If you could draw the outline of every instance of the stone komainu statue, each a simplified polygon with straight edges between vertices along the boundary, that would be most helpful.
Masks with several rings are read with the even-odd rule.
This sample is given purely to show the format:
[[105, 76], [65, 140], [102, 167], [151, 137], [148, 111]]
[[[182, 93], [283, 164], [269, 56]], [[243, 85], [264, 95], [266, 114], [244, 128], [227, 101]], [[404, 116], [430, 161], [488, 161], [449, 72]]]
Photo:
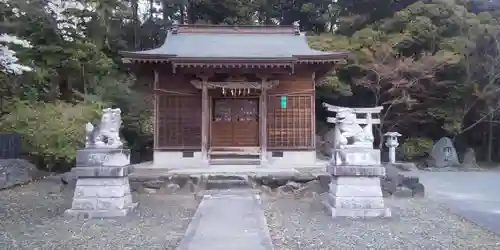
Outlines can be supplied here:
[[85, 128], [86, 134], [86, 148], [121, 148], [123, 144], [120, 138], [119, 131], [122, 122], [121, 117], [121, 110], [118, 108], [114, 109], [108, 108], [107, 109], [103, 109], [103, 113], [101, 119], [100, 125], [98, 127], [94, 127], [90, 122], [86, 124]]
[[336, 124], [335, 130], [335, 134], [334, 148], [344, 148], [350, 146], [358, 146], [372, 148], [374, 139], [371, 127], [371, 124], [366, 126], [363, 128], [357, 121], [356, 115], [351, 109], [343, 107], [339, 107], [336, 115], [334, 121]]

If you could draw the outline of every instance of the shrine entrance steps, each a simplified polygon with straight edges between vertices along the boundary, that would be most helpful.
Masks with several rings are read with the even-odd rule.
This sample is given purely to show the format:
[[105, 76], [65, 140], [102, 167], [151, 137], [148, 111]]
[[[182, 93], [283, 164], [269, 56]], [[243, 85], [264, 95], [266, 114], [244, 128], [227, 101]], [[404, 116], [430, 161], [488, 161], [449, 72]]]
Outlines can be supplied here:
[[209, 161], [209, 165], [260, 165], [260, 159], [261, 155], [260, 148], [256, 147], [228, 147], [222, 148], [211, 148], [208, 153]]

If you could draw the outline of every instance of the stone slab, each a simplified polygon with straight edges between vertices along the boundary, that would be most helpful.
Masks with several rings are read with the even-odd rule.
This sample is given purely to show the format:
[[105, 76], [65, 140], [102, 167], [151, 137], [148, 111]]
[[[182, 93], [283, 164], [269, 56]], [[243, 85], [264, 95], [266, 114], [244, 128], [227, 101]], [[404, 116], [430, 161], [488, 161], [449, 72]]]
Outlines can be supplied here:
[[334, 208], [345, 209], [381, 209], [385, 208], [384, 203], [382, 196], [378, 197], [340, 197], [329, 194], [328, 197], [328, 204]]
[[[350, 148], [336, 149], [332, 149], [332, 158], [330, 162], [336, 165], [335, 162], [344, 162], [343, 166], [344, 165], [381, 165], [381, 154], [379, 149], [368, 148], [356, 147], [348, 147]], [[345, 156], [345, 159], [342, 157], [339, 156]]]
[[130, 149], [98, 149], [88, 148], [88, 149], [77, 150], [76, 163], [76, 167], [89, 167], [112, 166], [125, 166], [130, 164]]
[[330, 192], [335, 194], [336, 196], [345, 197], [351, 197], [355, 196], [366, 197], [377, 197], [382, 196], [382, 191], [380, 185], [342, 185], [330, 184]]
[[392, 216], [391, 212], [389, 208], [375, 209], [354, 209], [336, 208], [327, 203], [324, 203], [325, 206], [327, 210], [328, 214], [334, 218], [336, 217], [357, 218], [388, 218]]
[[133, 203], [128, 206], [128, 207], [123, 209], [107, 210], [91, 210], [69, 209], [65, 211], [64, 215], [65, 217], [74, 218], [81, 218], [85, 219], [98, 218], [107, 218], [122, 217], [126, 216], [132, 212], [134, 211], [137, 206], [137, 203]]
[[74, 197], [72, 204], [72, 209], [77, 210], [118, 210], [123, 209], [129, 207], [133, 203], [132, 198], [130, 194], [123, 197], [101, 197], [97, 198], [93, 197], [87, 198]]
[[331, 183], [339, 185], [348, 185], [367, 186], [377, 186], [381, 183], [379, 178], [365, 177], [346, 177], [342, 178], [334, 178]]
[[378, 166], [365, 166], [355, 165], [343, 166], [345, 165], [338, 166], [332, 165], [328, 165], [327, 169], [328, 173], [329, 173], [334, 176], [355, 176], [376, 177], [385, 176], [386, 172], [384, 167]]
[[79, 186], [118, 186], [129, 185], [129, 179], [125, 177], [121, 178], [81, 178], [77, 180]]
[[246, 192], [239, 190], [236, 194], [230, 191], [211, 195], [205, 195], [200, 204], [177, 250], [274, 250], [270, 237], [267, 224], [262, 208], [260, 206], [260, 199], [251, 189]]
[[120, 198], [131, 194], [129, 185], [115, 186], [83, 186], [78, 184], [75, 188], [74, 197], [83, 198], [88, 198], [92, 197], [101, 198]]
[[73, 174], [79, 178], [98, 177], [125, 177], [129, 175], [132, 171], [134, 169], [130, 166], [100, 166], [98, 167], [76, 167], [72, 169]]

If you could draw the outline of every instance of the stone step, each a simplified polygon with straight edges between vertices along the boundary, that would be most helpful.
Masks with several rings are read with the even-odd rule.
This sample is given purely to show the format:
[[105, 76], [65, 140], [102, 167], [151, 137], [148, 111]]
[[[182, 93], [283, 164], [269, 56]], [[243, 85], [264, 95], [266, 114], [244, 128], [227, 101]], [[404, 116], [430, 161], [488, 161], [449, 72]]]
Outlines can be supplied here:
[[245, 188], [249, 188], [250, 184], [246, 181], [238, 180], [229, 180], [221, 181], [223, 180], [220, 180], [216, 181], [207, 181], [206, 188], [207, 190], [220, 189], [234, 189]]
[[212, 165], [258, 165], [260, 164], [260, 160], [259, 158], [255, 159], [249, 158], [221, 158], [215, 159], [211, 158], [208, 162]]
[[232, 156], [237, 157], [235, 156], [250, 157], [258, 157], [260, 156], [260, 152], [250, 152], [232, 151], [213, 151], [208, 153], [210, 154], [209, 155], [213, 157], [217, 157]]
[[250, 186], [248, 181], [248, 177], [244, 176], [236, 175], [212, 175], [214, 176], [209, 176], [207, 177], [206, 188], [207, 190], [220, 189], [228, 189], [249, 188]]

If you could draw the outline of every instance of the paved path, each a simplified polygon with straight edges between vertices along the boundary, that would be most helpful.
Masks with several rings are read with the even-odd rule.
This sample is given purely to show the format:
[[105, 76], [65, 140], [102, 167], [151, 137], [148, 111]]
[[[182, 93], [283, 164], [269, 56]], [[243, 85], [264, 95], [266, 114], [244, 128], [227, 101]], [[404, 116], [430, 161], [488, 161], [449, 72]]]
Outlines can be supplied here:
[[500, 172], [419, 172], [420, 182], [424, 184], [428, 198], [440, 202], [452, 211], [469, 220], [496, 233], [500, 234]]
[[273, 248], [264, 214], [259, 201], [259, 197], [250, 190], [227, 191], [221, 191], [212, 195], [206, 195], [201, 202], [182, 240], [178, 250], [273, 250]]

